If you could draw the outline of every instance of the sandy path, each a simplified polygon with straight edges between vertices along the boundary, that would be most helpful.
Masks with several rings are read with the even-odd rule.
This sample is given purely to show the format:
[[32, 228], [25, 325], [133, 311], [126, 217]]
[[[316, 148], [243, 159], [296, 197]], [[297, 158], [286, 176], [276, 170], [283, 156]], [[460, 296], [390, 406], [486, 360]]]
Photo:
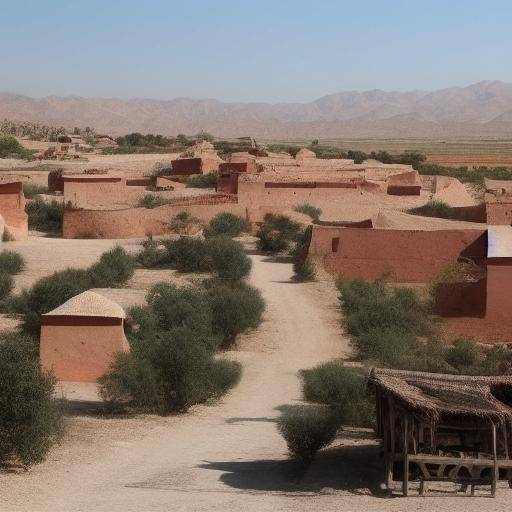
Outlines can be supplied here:
[[[224, 511], [371, 510], [480, 510], [483, 502], [477, 498], [430, 498], [384, 499], [371, 496], [365, 488], [368, 482], [353, 481], [370, 454], [375, 460], [375, 444], [359, 432], [348, 432], [299, 479], [296, 466], [286, 460], [286, 445], [275, 429], [276, 406], [295, 403], [300, 395], [296, 371], [348, 353], [348, 344], [339, 331], [335, 291], [329, 283], [296, 284], [291, 282], [291, 265], [266, 261], [263, 256], [253, 256], [254, 266], [251, 281], [264, 292], [268, 307], [265, 321], [259, 331], [244, 337], [238, 351], [229, 354], [244, 364], [244, 375], [241, 383], [223, 402], [214, 406], [198, 406], [187, 415], [167, 418], [144, 416], [127, 419], [109, 419], [90, 416], [78, 416], [70, 419], [68, 431], [63, 443], [53, 450], [48, 460], [25, 474], [0, 474], [0, 511], [79, 511], [96, 512], [220, 510]], [[486, 510], [509, 510], [509, 493], [503, 490], [496, 500], [485, 500]]]

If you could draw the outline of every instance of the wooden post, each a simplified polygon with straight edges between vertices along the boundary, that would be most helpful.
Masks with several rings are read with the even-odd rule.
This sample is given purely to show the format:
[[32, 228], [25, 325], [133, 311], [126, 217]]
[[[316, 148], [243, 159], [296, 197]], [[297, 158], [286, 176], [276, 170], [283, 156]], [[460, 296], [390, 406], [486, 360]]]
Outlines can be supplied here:
[[406, 498], [408, 495], [408, 490], [409, 468], [408, 445], [408, 417], [405, 413], [403, 421], [403, 494]]
[[505, 419], [503, 422], [503, 427], [504, 445], [505, 455], [506, 459], [509, 459], [508, 440], [508, 435], [506, 421]]
[[492, 424], [492, 433], [493, 453], [494, 465], [493, 472], [493, 476], [491, 486], [491, 493], [494, 498], [496, 494], [496, 489], [499, 476], [499, 469], [497, 455], [497, 443], [496, 426], [494, 422]]
[[386, 468], [387, 476], [386, 474], [387, 485], [387, 489], [391, 491], [394, 485], [393, 478], [393, 469], [395, 457], [395, 425], [394, 406], [392, 398], [388, 394], [388, 405], [389, 427], [389, 452], [387, 460]]

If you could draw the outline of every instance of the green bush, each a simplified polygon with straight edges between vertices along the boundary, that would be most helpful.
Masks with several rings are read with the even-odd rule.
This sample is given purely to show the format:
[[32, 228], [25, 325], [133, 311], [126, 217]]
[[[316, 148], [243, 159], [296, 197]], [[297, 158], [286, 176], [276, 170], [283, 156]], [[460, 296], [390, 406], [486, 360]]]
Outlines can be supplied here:
[[248, 230], [248, 225], [246, 220], [238, 216], [228, 212], [222, 212], [213, 217], [204, 231], [204, 236], [207, 237], [223, 236], [234, 237], [238, 236], [243, 232]]
[[165, 331], [180, 327], [185, 327], [196, 332], [201, 336], [205, 338], [211, 335], [213, 322], [212, 313], [207, 295], [202, 289], [193, 287], [178, 287], [174, 285], [165, 283], [156, 283], [149, 291], [146, 297], [151, 313], [156, 321], [158, 329]]
[[294, 275], [294, 279], [299, 282], [311, 282], [316, 280], [316, 270], [314, 265], [310, 258], [307, 258], [303, 261], [295, 260], [293, 265]]
[[207, 248], [205, 242], [197, 237], [187, 236], [182, 236], [175, 240], [164, 241], [164, 243], [167, 253], [167, 260], [171, 266], [181, 272], [202, 272], [211, 270], [211, 265], [207, 257]]
[[302, 383], [303, 398], [308, 401], [333, 406], [342, 424], [357, 427], [373, 427], [375, 423], [375, 401], [368, 391], [365, 378], [359, 369], [344, 367], [341, 363], [329, 362], [307, 370], [301, 370], [300, 375]]
[[333, 441], [340, 426], [339, 420], [337, 416], [331, 408], [326, 406], [299, 406], [290, 408], [284, 411], [278, 420], [277, 426], [279, 430], [286, 442], [291, 455], [307, 465], [314, 459], [316, 451], [328, 445]]
[[14, 237], [12, 235], [8, 230], [9, 229], [4, 228], [4, 230], [2, 234], [2, 242], [7, 242], [14, 241]]
[[209, 174], [194, 175], [188, 176], [186, 180], [186, 186], [190, 188], [216, 188], [218, 181], [218, 177], [217, 173], [207, 173]]
[[106, 288], [119, 286], [126, 283], [133, 276], [135, 264], [134, 258], [127, 253], [122, 247], [118, 246], [102, 254], [99, 261], [89, 269], [89, 273], [91, 280], [92, 287], [101, 287]]
[[167, 263], [168, 257], [167, 251], [163, 250], [161, 247], [161, 243], [152, 239], [150, 236], [148, 239], [142, 242], [143, 250], [137, 254], [136, 259], [139, 264], [146, 268], [154, 268]]
[[14, 287], [14, 280], [10, 274], [0, 269], [0, 300], [7, 298], [10, 294]]
[[435, 200], [431, 200], [422, 206], [413, 208], [407, 210], [407, 213], [415, 215], [430, 217], [434, 217], [448, 219], [455, 219], [459, 218], [458, 210], [441, 201]]
[[138, 207], [149, 209], [151, 209], [171, 203], [170, 200], [164, 197], [153, 195], [155, 194], [147, 194], [138, 199]]
[[17, 158], [29, 160], [34, 160], [35, 158], [33, 152], [25, 148], [19, 143], [15, 137], [9, 136], [2, 136], [0, 133], [0, 158]]
[[223, 337], [224, 346], [229, 346], [233, 344], [238, 334], [258, 327], [262, 320], [262, 316], [265, 309], [265, 303], [261, 295], [260, 291], [242, 281], [232, 283], [213, 281], [206, 284], [212, 313], [213, 331], [216, 335]]
[[172, 231], [181, 234], [185, 234], [192, 225], [200, 224], [200, 220], [193, 216], [187, 211], [182, 211], [172, 217], [170, 225]]
[[256, 234], [258, 238], [258, 246], [261, 251], [275, 253], [284, 251], [290, 248], [292, 242], [296, 242], [300, 238], [301, 230], [300, 225], [283, 215], [266, 214], [262, 224]]
[[19, 273], [24, 269], [25, 263], [23, 257], [19, 254], [13, 251], [8, 250], [4, 250], [0, 252], [0, 270], [7, 273], [11, 275], [15, 275]]
[[23, 182], [23, 190], [24, 196], [28, 199], [32, 199], [36, 197], [36, 196], [40, 194], [44, 194], [48, 193], [48, 187], [27, 182]]
[[197, 333], [186, 328], [179, 328], [166, 331], [162, 331], [132, 343], [132, 353], [118, 355], [109, 372], [100, 378], [101, 394], [104, 400], [116, 404], [128, 404], [138, 410], [166, 415], [173, 412], [184, 412], [193, 405], [221, 397], [240, 380], [241, 369], [238, 363], [214, 359], [211, 351]]
[[459, 370], [477, 365], [480, 359], [480, 353], [474, 341], [470, 339], [457, 339], [447, 351], [446, 356], [446, 361], [451, 365]]
[[64, 205], [56, 200], [52, 200], [51, 202], [47, 202], [39, 198], [27, 202], [25, 210], [28, 215], [28, 224], [30, 229], [59, 233], [62, 232], [64, 209]]
[[305, 204], [298, 205], [293, 208], [296, 212], [302, 213], [309, 216], [312, 220], [318, 220], [322, 214], [322, 210], [319, 208], [309, 204], [305, 203]]
[[242, 279], [250, 273], [252, 267], [252, 263], [250, 259], [246, 254], [242, 244], [241, 243], [225, 237], [219, 237], [215, 238], [207, 239], [205, 244], [208, 259], [211, 263], [211, 269], [220, 279], [226, 279], [237, 280]]
[[37, 342], [18, 333], [0, 337], [0, 466], [13, 461], [19, 462], [25, 466], [40, 462], [44, 459], [50, 448], [59, 437], [62, 431], [62, 418], [60, 409], [53, 395], [55, 380], [53, 376], [41, 370], [37, 350]]

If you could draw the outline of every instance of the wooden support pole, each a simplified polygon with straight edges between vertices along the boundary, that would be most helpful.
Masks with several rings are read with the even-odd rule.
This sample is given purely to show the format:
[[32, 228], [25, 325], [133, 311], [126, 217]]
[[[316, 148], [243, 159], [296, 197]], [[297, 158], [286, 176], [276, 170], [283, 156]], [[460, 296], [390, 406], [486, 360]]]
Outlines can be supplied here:
[[506, 459], [509, 459], [508, 440], [508, 436], [506, 420], [504, 420], [503, 423], [503, 429], [504, 445], [505, 455]]
[[496, 489], [499, 476], [499, 470], [497, 454], [497, 444], [496, 425], [492, 422], [492, 432], [493, 454], [494, 464], [492, 481], [491, 486], [491, 493], [494, 498], [496, 494]]
[[408, 447], [408, 417], [405, 413], [403, 421], [403, 494], [406, 498], [408, 495], [409, 466]]

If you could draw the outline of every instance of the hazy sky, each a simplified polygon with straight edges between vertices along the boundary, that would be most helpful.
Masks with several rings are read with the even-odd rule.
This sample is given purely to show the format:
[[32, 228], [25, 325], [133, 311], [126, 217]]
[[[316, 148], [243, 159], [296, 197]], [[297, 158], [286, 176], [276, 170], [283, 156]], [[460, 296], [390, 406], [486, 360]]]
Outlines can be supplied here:
[[486, 79], [512, 81], [512, 0], [380, 0], [339, 1], [195, 0], [81, 0], [0, 0], [0, 90], [38, 97], [49, 95], [77, 95], [93, 97], [142, 97], [166, 99], [182, 96], [196, 98], [215, 98], [228, 101], [309, 101], [326, 94], [347, 90], [380, 88], [387, 90], [433, 89], [468, 84]]

